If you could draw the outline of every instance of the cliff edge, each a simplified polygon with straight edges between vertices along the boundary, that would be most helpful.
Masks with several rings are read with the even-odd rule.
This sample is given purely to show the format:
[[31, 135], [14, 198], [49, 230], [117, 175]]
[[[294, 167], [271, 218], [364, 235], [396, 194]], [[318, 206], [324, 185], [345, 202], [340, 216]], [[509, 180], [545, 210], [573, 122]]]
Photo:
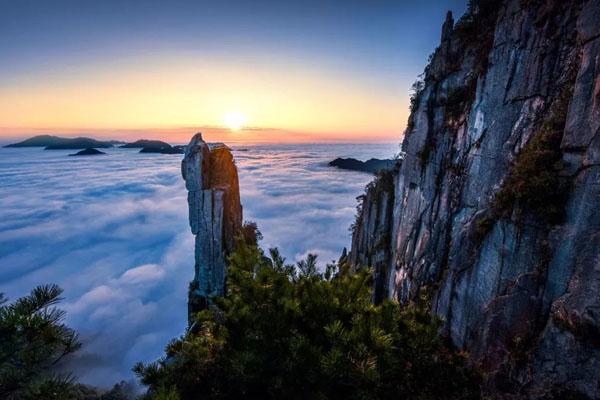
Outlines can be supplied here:
[[376, 297], [388, 296], [407, 303], [426, 293], [432, 298], [431, 310], [444, 319], [444, 332], [456, 346], [470, 351], [473, 360], [489, 374], [491, 389], [515, 397], [542, 398], [570, 395], [600, 399], [600, 187], [600, 0], [496, 1], [472, 1], [468, 12], [456, 24], [449, 13], [443, 26], [441, 44], [432, 56], [421, 81], [415, 84], [410, 117], [401, 148], [405, 154], [401, 167], [385, 179], [379, 179], [368, 188], [353, 229], [353, 242], [349, 257], [355, 268], [374, 265]]

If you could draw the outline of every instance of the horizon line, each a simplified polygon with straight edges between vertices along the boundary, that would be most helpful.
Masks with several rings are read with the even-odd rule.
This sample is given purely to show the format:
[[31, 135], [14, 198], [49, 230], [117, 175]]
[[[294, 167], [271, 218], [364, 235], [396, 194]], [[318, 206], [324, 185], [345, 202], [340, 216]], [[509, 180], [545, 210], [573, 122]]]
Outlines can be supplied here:
[[[271, 143], [304, 143], [308, 142], [331, 143], [355, 143], [374, 142], [389, 143], [402, 141], [403, 133], [393, 132], [373, 132], [305, 131], [290, 129], [253, 126], [249, 126], [234, 130], [226, 127], [213, 125], [200, 126], [139, 128], [79, 128], [57, 127], [53, 128], [37, 127], [0, 127], [0, 141], [25, 139], [32, 136], [47, 135], [70, 137], [75, 137], [83, 135], [96, 136], [103, 139], [117, 140], [124, 139], [165, 139], [179, 142], [196, 133], [200, 132], [207, 136], [207, 140], [218, 142]], [[277, 137], [284, 133], [286, 138]]]

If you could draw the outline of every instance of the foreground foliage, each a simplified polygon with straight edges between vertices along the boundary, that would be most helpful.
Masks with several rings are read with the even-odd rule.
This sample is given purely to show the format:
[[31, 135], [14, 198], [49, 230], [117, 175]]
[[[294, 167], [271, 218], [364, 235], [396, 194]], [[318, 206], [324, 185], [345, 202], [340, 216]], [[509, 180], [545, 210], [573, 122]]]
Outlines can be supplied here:
[[267, 258], [248, 235], [238, 240], [237, 251], [231, 255], [228, 273], [228, 294], [208, 310], [198, 313], [196, 322], [185, 335], [169, 344], [164, 358], [148, 365], [138, 364], [134, 369], [149, 390], [147, 397], [151, 399], [236, 399], [243, 398], [308, 399], [316, 398], [381, 399], [393, 398], [416, 399], [470, 399], [479, 397], [478, 376], [466, 367], [465, 357], [450, 350], [437, 335], [439, 324], [422, 307], [401, 308], [396, 302], [386, 301], [376, 307], [371, 302], [370, 273], [366, 270], [354, 274], [330, 264], [324, 274], [318, 273], [314, 254], [295, 265], [288, 265], [275, 248]]
[[69, 376], [54, 375], [51, 371], [64, 356], [77, 350], [80, 346], [75, 332], [62, 323], [65, 313], [54, 306], [61, 300], [62, 289], [55, 285], [45, 285], [33, 289], [30, 294], [9, 304], [0, 293], [0, 398], [7, 399], [63, 399], [70, 398], [74, 387]]

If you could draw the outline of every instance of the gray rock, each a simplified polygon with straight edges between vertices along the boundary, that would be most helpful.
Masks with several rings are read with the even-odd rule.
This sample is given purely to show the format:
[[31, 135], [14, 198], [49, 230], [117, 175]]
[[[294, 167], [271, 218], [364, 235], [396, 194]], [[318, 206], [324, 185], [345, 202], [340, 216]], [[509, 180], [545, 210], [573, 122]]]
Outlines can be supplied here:
[[182, 174], [188, 193], [189, 220], [191, 231], [195, 236], [195, 271], [194, 278], [190, 285], [189, 300], [189, 320], [191, 325], [195, 313], [207, 307], [214, 297], [221, 296], [225, 293], [226, 257], [234, 248], [235, 238], [242, 226], [242, 208], [240, 202], [237, 170], [230, 150], [225, 146], [215, 146], [211, 148], [203, 141], [202, 136], [199, 132], [191, 140], [185, 151], [185, 155], [181, 166]]

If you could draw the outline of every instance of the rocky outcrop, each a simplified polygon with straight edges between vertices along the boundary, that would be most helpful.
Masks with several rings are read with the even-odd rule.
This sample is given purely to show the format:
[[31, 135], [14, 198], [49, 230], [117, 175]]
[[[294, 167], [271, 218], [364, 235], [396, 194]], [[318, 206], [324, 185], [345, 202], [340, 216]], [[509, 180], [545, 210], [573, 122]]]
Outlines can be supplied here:
[[[458, 347], [468, 350], [474, 361], [490, 374], [489, 389], [512, 397], [561, 398], [571, 395], [583, 398], [600, 398], [600, 173], [600, 0], [492, 1], [479, 0], [456, 25], [449, 14], [444, 24], [441, 43], [431, 58], [422, 82], [415, 85], [411, 114], [402, 146], [404, 161], [392, 178], [393, 200], [381, 194], [390, 192], [389, 185], [382, 180], [367, 191], [354, 230], [352, 249], [349, 256], [356, 266], [376, 264], [375, 286], [388, 296], [407, 303], [427, 291], [432, 295], [432, 310], [444, 320], [444, 331]], [[389, 235], [389, 247], [381, 249], [381, 239]], [[393, 204], [389, 223], [384, 204]]]
[[242, 209], [240, 200], [237, 170], [230, 149], [222, 144], [210, 148], [202, 139], [202, 135], [198, 133], [191, 140], [185, 151], [185, 155], [182, 164], [182, 175], [188, 191], [189, 221], [192, 232], [195, 236], [195, 275], [190, 285], [188, 309], [190, 320], [194, 313], [207, 307], [215, 296], [223, 296], [225, 289], [226, 255], [234, 249], [235, 237], [242, 227]]

